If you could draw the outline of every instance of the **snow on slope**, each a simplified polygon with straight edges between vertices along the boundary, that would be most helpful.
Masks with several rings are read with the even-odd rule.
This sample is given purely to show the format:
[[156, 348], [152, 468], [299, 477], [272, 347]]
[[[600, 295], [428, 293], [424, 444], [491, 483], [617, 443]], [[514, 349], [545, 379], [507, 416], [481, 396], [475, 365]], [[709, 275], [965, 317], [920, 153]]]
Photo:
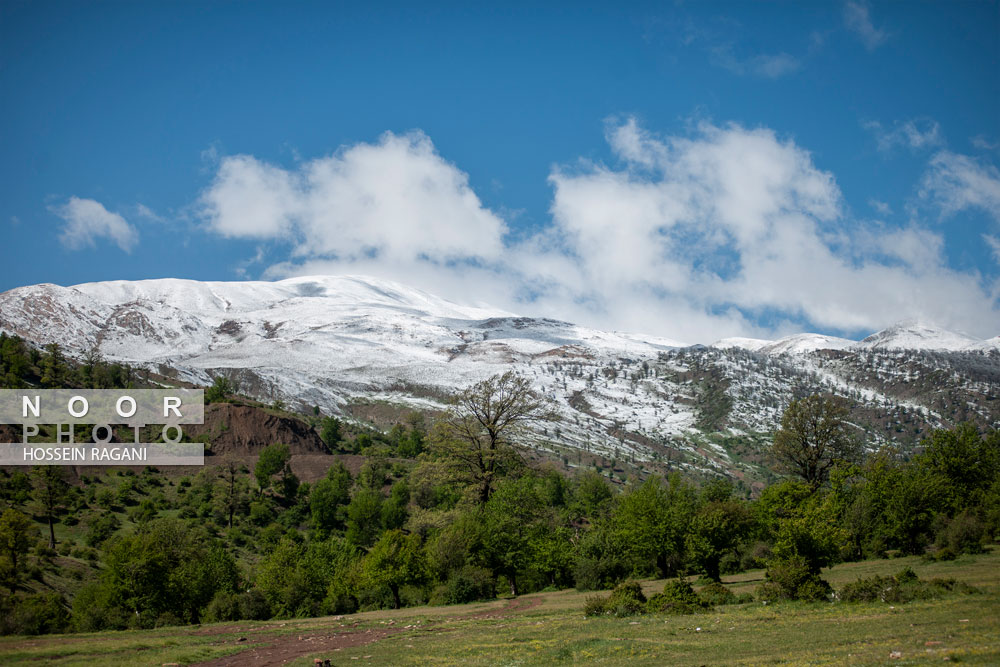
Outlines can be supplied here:
[[852, 340], [817, 334], [804, 333], [785, 337], [762, 347], [760, 351], [770, 355], [789, 354], [801, 354], [821, 350], [833, 350], [844, 349], [856, 343]]
[[770, 355], [793, 354], [802, 354], [824, 349], [844, 349], [857, 343], [852, 340], [817, 334], [803, 333], [784, 337], [776, 341], [761, 339], [735, 337], [722, 339], [709, 346], [716, 349], [741, 349]]
[[96, 346], [106, 358], [157, 368], [160, 363], [180, 371], [185, 378], [206, 384], [223, 369], [250, 369], [263, 378], [271, 393], [307, 404], [340, 405], [352, 394], [382, 391], [401, 382], [451, 392], [512, 367], [520, 370], [555, 359], [584, 361], [597, 368], [618, 357], [654, 359], [659, 351], [684, 345], [676, 341], [594, 330], [555, 320], [517, 317], [499, 309], [462, 306], [398, 283], [356, 276], [298, 277], [276, 282], [200, 282], [175, 279], [92, 283], [67, 288], [51, 285], [26, 287], [0, 294], [0, 328], [34, 341], [57, 341], [72, 354], [81, 354]]
[[718, 340], [710, 345], [709, 347], [717, 349], [741, 349], [751, 351], [758, 351], [767, 345], [771, 345], [774, 341], [764, 339], [760, 339], [740, 337], [731, 337]]
[[857, 349], [900, 349], [960, 351], [970, 349], [981, 342], [976, 339], [961, 333], [956, 333], [928, 324], [915, 321], [908, 321], [893, 326], [869, 336], [853, 346]]
[[986, 352], [993, 351], [1000, 351], [1000, 335], [992, 338], [977, 342], [970, 345], [965, 349], [972, 351], [982, 351]]
[[[0, 329], [38, 343], [57, 342], [76, 357], [95, 347], [107, 358], [158, 370], [162, 366], [180, 373], [180, 377], [203, 385], [219, 374], [235, 375], [247, 391], [265, 400], [280, 398], [297, 407], [321, 406], [327, 411], [343, 411], [348, 401], [382, 399], [423, 408], [440, 404], [439, 399], [493, 374], [512, 369], [526, 376], [562, 416], [558, 429], [538, 442], [541, 449], [555, 443], [613, 457], [630, 455], [642, 460], [663, 453], [662, 442], [684, 450], [686, 434], [698, 431], [698, 405], [705, 391], [698, 378], [706, 360], [723, 372], [732, 400], [731, 427], [764, 432], [772, 427], [792, 393], [785, 366], [812, 371], [833, 388], [852, 391], [885, 405], [896, 399], [856, 387], [825, 370], [811, 352], [855, 345], [877, 348], [918, 343], [922, 346], [990, 345], [943, 331], [894, 327], [859, 342], [813, 334], [801, 334], [774, 341], [754, 339], [724, 339], [707, 348], [688, 348], [674, 340], [591, 329], [551, 319], [521, 317], [495, 308], [463, 306], [397, 283], [360, 276], [298, 277], [276, 282], [200, 282], [174, 279], [93, 283], [67, 287], [46, 284], [20, 288], [0, 294]], [[781, 358], [773, 364], [726, 352], [734, 347]], [[707, 466], [729, 457], [721, 450], [712, 453]]]

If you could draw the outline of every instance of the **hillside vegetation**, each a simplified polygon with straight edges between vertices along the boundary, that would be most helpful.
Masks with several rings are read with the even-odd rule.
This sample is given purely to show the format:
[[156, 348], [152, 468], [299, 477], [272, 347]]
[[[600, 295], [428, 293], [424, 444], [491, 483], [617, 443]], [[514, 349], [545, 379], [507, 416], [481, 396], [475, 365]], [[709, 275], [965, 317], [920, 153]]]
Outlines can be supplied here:
[[[929, 581], [951, 567], [993, 562], [989, 550], [1000, 529], [1000, 434], [967, 424], [928, 434], [916, 456], [886, 447], [869, 454], [846, 424], [844, 400], [817, 394], [792, 403], [784, 414], [770, 462], [788, 475], [753, 495], [722, 476], [696, 482], [677, 473], [631, 478], [618, 490], [597, 469], [578, 469], [570, 476], [525, 460], [518, 446], [527, 429], [554, 419], [526, 379], [510, 372], [473, 385], [460, 395], [450, 411], [431, 421], [416, 413], [382, 433], [319, 414], [289, 415], [280, 404], [250, 407], [231, 405], [233, 386], [222, 378], [205, 392], [216, 415], [251, 413], [260, 425], [290, 420], [306, 425], [299, 455], [325, 457], [331, 464], [317, 480], [303, 482], [294, 469], [290, 443], [250, 443], [255, 455], [209, 457], [210, 466], [181, 472], [146, 469], [83, 470], [54, 467], [0, 471], [0, 613], [3, 632], [14, 634], [143, 630], [189, 624], [297, 619], [402, 608], [401, 616], [358, 616], [351, 624], [443, 614], [436, 608], [512, 595], [520, 612], [525, 594], [554, 591], [545, 601], [569, 601], [561, 610], [567, 659], [587, 657], [578, 637], [608, 634], [593, 650], [608, 653], [630, 623], [659, 623], [657, 632], [682, 632], [688, 622], [672, 618], [724, 607], [738, 628], [756, 626], [778, 605], [821, 619], [850, 617], [837, 562], [869, 577], [865, 559], [907, 556], [919, 580], [902, 571], [899, 559], [874, 567], [884, 579], [859, 582], [849, 595], [887, 597], [934, 615], [947, 607], [981, 615], [996, 606], [995, 580], [975, 573], [959, 581]], [[51, 366], [64, 384], [83, 385], [83, 367], [56, 358], [52, 349], [23, 365], [20, 382], [34, 382]], [[513, 652], [551, 635], [521, 626], [505, 640]], [[204, 431], [206, 445], [240, 449], [240, 439], [223, 440], [221, 420]], [[637, 586], [628, 580], [670, 577], [674, 583]], [[169, 638], [177, 635], [165, 632], [120, 636], [134, 650], [131, 637]], [[677, 577], [702, 577], [690, 591]], [[590, 616], [587, 634], [578, 628], [587, 606]], [[652, 661], [659, 652], [628, 649]], [[690, 597], [714, 581], [705, 599]], [[610, 597], [584, 592], [617, 588]], [[279, 628], [316, 628], [296, 622]]]
[[[766, 664], [886, 664], [897, 659], [904, 664], [944, 661], [988, 665], [1000, 660], [1000, 554], [995, 551], [945, 562], [928, 562], [915, 557], [842, 564], [822, 571], [837, 591], [857, 579], [891, 575], [909, 566], [924, 580], [952, 577], [976, 588], [977, 594], [949, 593], [936, 598], [905, 603], [759, 602], [719, 605], [692, 615], [585, 618], [582, 611], [587, 594], [570, 590], [455, 606], [418, 607], [307, 619], [211, 624], [201, 626], [24, 638], [0, 638], [0, 662], [15, 666], [57, 661], [70, 667], [117, 664], [235, 664], [312, 666], [317, 658], [334, 664], [422, 665], [569, 664], [641, 665]], [[765, 579], [763, 569], [723, 577], [726, 586], [737, 594], [749, 593]], [[646, 595], [662, 590], [665, 581], [642, 581]]]

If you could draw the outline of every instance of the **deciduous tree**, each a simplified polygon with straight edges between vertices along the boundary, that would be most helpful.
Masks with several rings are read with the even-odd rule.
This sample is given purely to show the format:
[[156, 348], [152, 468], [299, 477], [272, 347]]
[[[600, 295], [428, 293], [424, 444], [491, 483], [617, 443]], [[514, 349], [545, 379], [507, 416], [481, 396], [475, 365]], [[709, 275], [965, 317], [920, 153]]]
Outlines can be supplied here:
[[477, 383], [459, 396], [455, 410], [438, 428], [434, 440], [437, 451], [453, 464], [455, 469], [465, 481], [476, 487], [479, 502], [485, 504], [491, 497], [498, 478], [522, 464], [521, 458], [514, 446], [519, 438], [532, 423], [552, 419], [542, 400], [533, 394], [529, 380], [511, 371]]
[[850, 432], [846, 421], [847, 409], [843, 400], [832, 396], [813, 395], [802, 399], [792, 401], [782, 417], [781, 428], [775, 435], [772, 453], [783, 469], [800, 477], [814, 490], [826, 482], [830, 471], [838, 461], [854, 462], [860, 458], [861, 448], [859, 443]]

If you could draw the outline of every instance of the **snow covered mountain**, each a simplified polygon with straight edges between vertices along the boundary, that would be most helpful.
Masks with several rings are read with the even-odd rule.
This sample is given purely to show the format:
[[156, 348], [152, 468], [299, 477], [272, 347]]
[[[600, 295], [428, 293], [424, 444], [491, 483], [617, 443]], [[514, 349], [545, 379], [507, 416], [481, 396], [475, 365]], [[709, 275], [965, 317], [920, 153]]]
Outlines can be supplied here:
[[961, 351], [981, 347], [985, 341], [980, 341], [964, 334], [948, 331], [935, 326], [917, 321], [902, 322], [868, 337], [857, 343], [856, 347], [872, 349], [908, 349]]
[[449, 395], [485, 377], [511, 368], [527, 376], [560, 414], [562, 420], [537, 435], [535, 447], [584, 465], [584, 456], [661, 463], [742, 474], [759, 464], [733, 442], [763, 443], [790, 399], [814, 391], [832, 391], [853, 400], [858, 423], [874, 441], [912, 441], [927, 429], [967, 417], [991, 426], [1000, 422], [992, 397], [1000, 395], [1000, 357], [996, 339], [982, 341], [916, 323], [896, 326], [857, 342], [805, 333], [776, 340], [726, 339], [704, 348], [667, 339], [591, 329], [556, 320], [523, 317], [486, 306], [462, 306], [398, 283], [359, 276], [320, 276], [269, 282], [200, 282], [174, 279], [91, 283], [70, 287], [42, 284], [0, 293], [0, 329], [39, 344], [57, 342], [72, 356], [97, 348], [103, 356], [199, 384], [209, 384], [214, 376], [229, 375], [246, 392], [266, 400], [279, 399], [303, 409], [314, 405], [350, 417], [363, 405], [380, 402], [417, 408], [440, 408]]

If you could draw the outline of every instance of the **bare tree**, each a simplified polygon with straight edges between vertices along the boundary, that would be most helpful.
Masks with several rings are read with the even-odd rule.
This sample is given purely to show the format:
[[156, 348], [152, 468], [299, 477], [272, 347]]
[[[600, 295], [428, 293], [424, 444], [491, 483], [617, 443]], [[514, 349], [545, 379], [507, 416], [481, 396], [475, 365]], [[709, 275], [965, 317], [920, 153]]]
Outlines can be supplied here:
[[226, 459], [218, 471], [223, 484], [223, 494], [222, 503], [228, 515], [228, 527], [232, 529], [234, 522], [234, 515], [247, 503], [246, 481], [244, 477], [249, 471], [242, 462], [232, 459]]
[[784, 470], [799, 476], [815, 490], [827, 480], [831, 468], [839, 461], [857, 461], [861, 454], [860, 443], [849, 433], [846, 418], [848, 413], [844, 400], [833, 396], [812, 395], [792, 402], [786, 410], [782, 418], [781, 428], [775, 435], [772, 453]]
[[56, 541], [54, 531], [54, 524], [58, 522], [58, 515], [64, 507], [65, 496], [68, 485], [65, 480], [64, 470], [62, 466], [47, 465], [33, 467], [36, 496], [35, 496], [37, 507], [46, 518], [49, 530], [49, 547], [55, 549]]
[[492, 495], [497, 478], [524, 463], [514, 446], [517, 436], [523, 435], [532, 423], [554, 418], [545, 408], [543, 401], [533, 394], [529, 380], [511, 371], [477, 383], [458, 397], [456, 410], [436, 429], [433, 439], [435, 449], [447, 459], [465, 480], [477, 487], [479, 503], [486, 503]]

